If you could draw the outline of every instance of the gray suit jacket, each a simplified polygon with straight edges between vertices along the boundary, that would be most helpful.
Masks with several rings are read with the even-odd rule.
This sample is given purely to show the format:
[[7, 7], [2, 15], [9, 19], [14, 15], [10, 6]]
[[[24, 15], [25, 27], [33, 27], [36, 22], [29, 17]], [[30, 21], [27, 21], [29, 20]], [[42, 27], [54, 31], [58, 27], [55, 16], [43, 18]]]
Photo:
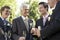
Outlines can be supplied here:
[[[12, 36], [13, 40], [18, 40], [19, 38], [19, 37], [23, 36], [23, 32], [25, 29], [27, 33], [28, 33], [27, 29], [21, 16], [13, 20], [12, 29]], [[30, 19], [28, 20], [29, 28], [30, 29], [31, 29], [30, 24], [31, 22], [32, 24], [32, 20]]]

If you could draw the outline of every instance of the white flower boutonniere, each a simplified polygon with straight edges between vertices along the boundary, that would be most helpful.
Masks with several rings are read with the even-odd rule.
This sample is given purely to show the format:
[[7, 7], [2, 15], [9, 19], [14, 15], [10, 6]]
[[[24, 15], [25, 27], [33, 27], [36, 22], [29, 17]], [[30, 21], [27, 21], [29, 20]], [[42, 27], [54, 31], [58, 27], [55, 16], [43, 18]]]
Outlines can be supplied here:
[[38, 26], [38, 29], [41, 30], [41, 26]]
[[48, 21], [50, 21], [51, 17], [48, 17]]
[[7, 25], [8, 26], [10, 26], [9, 22]]
[[31, 26], [34, 24], [30, 23], [30, 27]]

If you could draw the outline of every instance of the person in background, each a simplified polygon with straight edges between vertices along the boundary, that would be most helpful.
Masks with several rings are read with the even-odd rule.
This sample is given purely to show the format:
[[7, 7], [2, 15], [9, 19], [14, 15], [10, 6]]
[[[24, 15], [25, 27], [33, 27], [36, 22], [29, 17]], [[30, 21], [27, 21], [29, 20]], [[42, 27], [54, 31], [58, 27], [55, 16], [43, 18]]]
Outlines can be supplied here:
[[10, 34], [9, 36], [11, 29], [11, 24], [6, 20], [10, 14], [10, 10], [11, 11], [9, 6], [3, 6], [0, 11], [1, 12], [0, 23], [0, 40], [10, 40]]
[[29, 12], [29, 8], [28, 4], [24, 3], [21, 5], [21, 16], [17, 18], [14, 19], [12, 25], [12, 36], [13, 40], [32, 40], [32, 37], [30, 33], [30, 30], [32, 26], [33, 22], [29, 17], [28, 19]]

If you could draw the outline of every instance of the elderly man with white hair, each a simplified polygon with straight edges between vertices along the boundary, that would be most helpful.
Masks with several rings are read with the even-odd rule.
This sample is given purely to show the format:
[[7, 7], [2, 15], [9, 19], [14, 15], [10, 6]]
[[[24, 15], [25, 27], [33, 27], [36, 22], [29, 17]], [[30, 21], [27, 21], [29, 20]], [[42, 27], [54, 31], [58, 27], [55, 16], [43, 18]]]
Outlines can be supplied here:
[[32, 35], [30, 34], [30, 30], [32, 26], [33, 22], [29, 17], [28, 19], [29, 11], [29, 5], [25, 3], [23, 3], [21, 7], [21, 16], [13, 20], [12, 27], [12, 36], [13, 40], [32, 40]]

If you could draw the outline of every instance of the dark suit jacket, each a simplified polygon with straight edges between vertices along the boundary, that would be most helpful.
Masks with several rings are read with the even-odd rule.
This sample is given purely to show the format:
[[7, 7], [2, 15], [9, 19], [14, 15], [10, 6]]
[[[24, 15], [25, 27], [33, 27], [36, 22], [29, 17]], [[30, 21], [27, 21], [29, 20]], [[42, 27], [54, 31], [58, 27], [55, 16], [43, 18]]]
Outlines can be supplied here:
[[[7, 32], [9, 29], [10, 31], [10, 27], [5, 27], [4, 24], [3, 20], [0, 18], [0, 27], [2, 30]], [[1, 31], [0, 32], [0, 40], [5, 40], [5, 38]], [[7, 24], [10, 22], [6, 21], [6, 25]], [[5, 29], [6, 29], [7, 30], [5, 30]]]
[[[4, 26], [4, 24], [1, 18], [0, 19], [0, 28], [3, 28]], [[4, 37], [2, 33], [0, 31], [0, 40], [4, 40]]]
[[60, 40], [60, 1], [59, 1], [56, 6], [56, 7], [53, 12], [51, 17], [50, 24], [45, 27], [45, 28], [41, 30], [41, 36], [43, 40]]
[[[23, 32], [24, 30], [28, 33], [27, 34], [26, 36], [27, 36], [26, 39], [27, 40], [31, 40], [33, 39], [29, 39], [32, 37], [30, 33], [31, 32], [28, 32], [23, 20], [21, 16], [13, 20], [12, 29], [12, 34], [13, 40], [18, 40], [19, 38], [19, 37], [23, 36]], [[29, 26], [29, 30], [30, 28], [31, 30], [30, 23], [32, 23], [32, 20], [30, 18], [28, 22]]]
[[50, 17], [50, 15], [49, 15], [46, 20], [46, 22], [44, 26], [43, 25], [43, 17], [42, 17], [36, 21], [36, 26], [34, 27], [38, 28], [39, 25], [41, 28], [41, 29], [45, 28], [46, 25], [49, 24], [48, 17]]
[[[51, 16], [49, 14], [47, 18], [46, 21], [46, 22], [44, 26], [43, 25], [43, 17], [42, 17], [36, 21], [36, 26], [34, 27], [38, 28], [38, 26], [40, 26], [42, 30], [43, 29], [45, 28], [47, 24], [49, 24], [48, 17], [49, 17]], [[37, 40], [41, 40], [41, 38], [38, 38], [36, 35], [37, 39]]]

